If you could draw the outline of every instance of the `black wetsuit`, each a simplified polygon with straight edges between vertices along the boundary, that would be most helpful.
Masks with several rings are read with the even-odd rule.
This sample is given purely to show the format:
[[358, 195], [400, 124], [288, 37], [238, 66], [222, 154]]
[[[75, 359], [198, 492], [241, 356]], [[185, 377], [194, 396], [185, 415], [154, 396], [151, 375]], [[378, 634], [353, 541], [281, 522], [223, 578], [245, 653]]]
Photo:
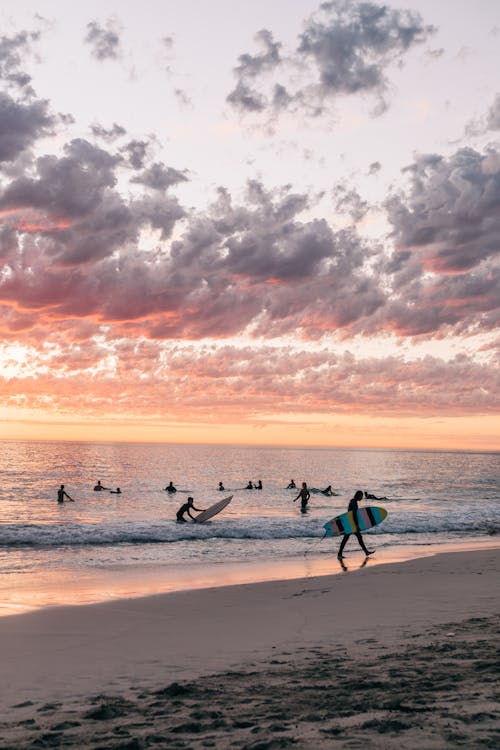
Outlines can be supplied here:
[[198, 509], [193, 505], [187, 502], [181, 506], [177, 512], [176, 517], [178, 521], [183, 522], [187, 522], [184, 516], [186, 512], [193, 521], [195, 519], [191, 516], [190, 509], [194, 510], [201, 513], [201, 509]]
[[[352, 498], [349, 503], [348, 508], [348, 512], [351, 511], [353, 512], [354, 518], [357, 522], [358, 501]], [[369, 554], [365, 544], [362, 536], [358, 528], [359, 531], [353, 532], [357, 539], [360, 546], [365, 553], [365, 554]], [[343, 538], [339, 550], [338, 555], [341, 556], [345, 546], [349, 538], [350, 534], [346, 534]]]

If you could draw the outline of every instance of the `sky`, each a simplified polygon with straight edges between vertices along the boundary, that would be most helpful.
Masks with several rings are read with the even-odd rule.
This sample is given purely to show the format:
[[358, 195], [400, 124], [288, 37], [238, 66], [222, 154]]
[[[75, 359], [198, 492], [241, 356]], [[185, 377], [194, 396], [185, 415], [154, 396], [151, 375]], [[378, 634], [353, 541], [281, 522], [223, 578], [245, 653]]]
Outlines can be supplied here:
[[401, 2], [282, 0], [94, 0], [71, 6], [61, 0], [3, 0], [0, 15], [0, 439], [106, 440], [474, 450], [499, 450], [500, 106], [500, 3], [496, 0], [410, 0]]

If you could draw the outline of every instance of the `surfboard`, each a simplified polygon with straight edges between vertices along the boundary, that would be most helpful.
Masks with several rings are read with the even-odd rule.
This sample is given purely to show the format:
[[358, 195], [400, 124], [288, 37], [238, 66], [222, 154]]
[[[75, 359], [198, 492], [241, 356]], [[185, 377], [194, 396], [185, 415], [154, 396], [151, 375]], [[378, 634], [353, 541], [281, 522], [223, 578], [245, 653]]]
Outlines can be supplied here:
[[364, 531], [377, 525], [383, 521], [387, 516], [387, 512], [384, 508], [372, 506], [359, 508], [356, 515], [353, 511], [346, 512], [332, 519], [323, 526], [327, 536], [334, 536], [354, 533], [359, 530]]
[[195, 519], [195, 523], [202, 523], [208, 520], [219, 513], [231, 502], [233, 496], [231, 495], [219, 501], [200, 513]]

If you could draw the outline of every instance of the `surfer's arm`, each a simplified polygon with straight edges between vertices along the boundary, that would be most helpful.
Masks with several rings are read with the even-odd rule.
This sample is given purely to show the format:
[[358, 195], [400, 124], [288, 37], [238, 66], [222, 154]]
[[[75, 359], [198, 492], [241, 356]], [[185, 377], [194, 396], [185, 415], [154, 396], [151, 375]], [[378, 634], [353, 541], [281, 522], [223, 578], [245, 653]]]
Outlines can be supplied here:
[[194, 506], [193, 504], [192, 509], [195, 511], [199, 512], [203, 512], [205, 510], [203, 509], [199, 509], [195, 507]]

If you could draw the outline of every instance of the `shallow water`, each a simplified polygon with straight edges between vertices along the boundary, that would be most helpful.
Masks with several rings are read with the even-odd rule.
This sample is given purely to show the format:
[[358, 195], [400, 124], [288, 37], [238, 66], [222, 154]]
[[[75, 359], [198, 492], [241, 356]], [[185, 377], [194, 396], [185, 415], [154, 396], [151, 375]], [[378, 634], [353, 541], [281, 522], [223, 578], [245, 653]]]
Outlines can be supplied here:
[[[287, 565], [301, 571], [306, 554], [311, 564], [321, 567], [336, 549], [337, 540], [321, 540], [324, 522], [344, 511], [349, 498], [358, 487], [389, 499], [369, 502], [387, 508], [389, 518], [366, 535], [379, 556], [401, 559], [410, 550], [437, 550], [445, 545], [496, 545], [500, 526], [500, 454], [492, 453], [317, 449], [168, 445], [26, 442], [0, 442], [0, 592], [4, 611], [57, 603], [100, 600], [119, 595], [134, 595], [234, 580], [234, 571], [246, 568], [244, 580], [262, 580], [265, 568]], [[175, 523], [175, 512], [191, 493], [197, 507], [206, 507], [229, 493], [234, 499], [225, 511], [203, 526]], [[284, 489], [292, 477], [298, 485], [305, 480], [311, 488], [334, 487], [335, 498], [313, 493], [305, 517], [293, 499], [298, 491]], [[58, 486], [63, 483], [75, 502], [56, 503]], [[122, 495], [92, 491], [98, 479], [107, 487], [121, 487]], [[249, 480], [263, 482], [263, 491], [243, 489]], [[171, 479], [179, 490], [173, 497], [163, 490]], [[347, 548], [353, 559], [357, 556], [357, 543], [352, 539]], [[221, 480], [228, 491], [223, 495], [216, 489]]]

